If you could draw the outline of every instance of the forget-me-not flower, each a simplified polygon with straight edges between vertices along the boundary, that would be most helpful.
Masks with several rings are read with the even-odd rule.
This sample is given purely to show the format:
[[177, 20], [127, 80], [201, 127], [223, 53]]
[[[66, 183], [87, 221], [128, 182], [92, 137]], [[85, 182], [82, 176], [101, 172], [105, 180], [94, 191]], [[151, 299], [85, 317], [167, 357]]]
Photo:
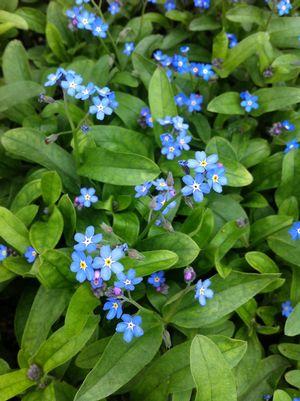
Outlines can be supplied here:
[[65, 90], [66, 90], [68, 95], [73, 96], [75, 96], [78, 87], [82, 82], [82, 77], [79, 75], [69, 72], [67, 72], [65, 76], [63, 81], [61, 83], [61, 87]]
[[81, 194], [78, 198], [78, 202], [82, 205], [86, 207], [90, 207], [92, 203], [96, 203], [98, 201], [98, 197], [95, 194], [96, 190], [93, 188], [85, 188], [85, 187], [80, 189], [80, 194]]
[[104, 311], [108, 310], [109, 311], [106, 316], [107, 319], [110, 320], [114, 319], [115, 317], [119, 319], [122, 315], [123, 311], [122, 309], [122, 305], [121, 301], [113, 298], [111, 298], [104, 304], [103, 309]]
[[74, 251], [71, 256], [73, 261], [70, 266], [71, 271], [75, 273], [76, 273], [76, 279], [81, 283], [87, 280], [91, 281], [93, 279], [94, 271], [93, 273], [92, 262], [92, 258], [91, 256], [87, 256], [83, 253], [85, 252], [80, 252]]
[[258, 100], [258, 96], [252, 95], [247, 91], [240, 93], [240, 97], [242, 100], [240, 104], [247, 112], [249, 112], [253, 109], [255, 109], [255, 110], [259, 108]]
[[106, 281], [110, 280], [112, 272], [117, 274], [123, 271], [124, 269], [123, 265], [118, 261], [125, 256], [123, 251], [121, 247], [118, 247], [112, 250], [109, 245], [103, 245], [100, 250], [100, 257], [95, 257], [93, 264], [94, 269], [101, 269], [101, 275], [102, 279]]
[[113, 111], [113, 110], [110, 106], [110, 102], [108, 98], [104, 98], [100, 99], [101, 98], [97, 96], [92, 98], [93, 104], [93, 105], [89, 107], [89, 113], [92, 114], [96, 114], [96, 118], [101, 121], [104, 119], [105, 115], [111, 115]]
[[195, 159], [188, 159], [187, 164], [188, 167], [193, 169], [198, 173], [203, 173], [203, 172], [211, 169], [215, 169], [217, 167], [218, 155], [214, 154], [207, 156], [205, 152], [203, 151], [199, 151], [195, 152]]
[[206, 299], [210, 299], [213, 298], [214, 294], [213, 290], [210, 289], [211, 281], [208, 279], [207, 279], [202, 282], [202, 280], [199, 280], [196, 285], [195, 292], [195, 298], [198, 299], [199, 303], [201, 306], [205, 306], [206, 304]]
[[31, 246], [27, 247], [25, 254], [24, 252], [24, 257], [25, 257], [28, 263], [33, 263], [35, 261], [37, 254], [36, 250], [32, 247]]
[[284, 151], [284, 153], [287, 153], [295, 149], [298, 149], [299, 148], [299, 144], [296, 139], [294, 139], [286, 143], [286, 147]]
[[142, 322], [142, 318], [139, 316], [131, 316], [128, 314], [124, 314], [122, 317], [123, 322], [117, 324], [116, 329], [117, 333], [124, 333], [123, 338], [127, 343], [131, 342], [134, 337], [139, 337], [143, 335], [144, 333], [143, 329], [140, 326]]
[[133, 51], [134, 51], [135, 47], [134, 42], [129, 42], [125, 43], [124, 47], [123, 52], [125, 55], [130, 56]]
[[99, 17], [97, 17], [93, 22], [91, 27], [92, 31], [92, 33], [95, 37], [106, 38], [107, 36], [108, 24], [104, 23], [104, 21]]
[[5, 245], [1, 244], [0, 247], [0, 261], [2, 261], [7, 258], [8, 254], [7, 247]]
[[166, 281], [165, 276], [165, 275], [164, 271], [159, 271], [152, 274], [151, 275], [148, 279], [148, 283], [152, 285], [155, 288], [161, 287], [165, 282]]
[[293, 308], [291, 303], [292, 302], [288, 300], [288, 301], [283, 302], [281, 306], [282, 308], [282, 316], [287, 317], [289, 317], [292, 312], [293, 312]]
[[300, 221], [296, 222], [294, 222], [292, 226], [289, 230], [289, 233], [293, 241], [294, 240], [299, 240], [300, 238]]
[[94, 226], [87, 226], [85, 234], [80, 233], [76, 233], [74, 237], [75, 241], [79, 243], [74, 246], [75, 251], [86, 251], [90, 253], [95, 251], [97, 247], [97, 243], [99, 243], [102, 239], [102, 234], [98, 234], [94, 235], [94, 230], [95, 232]]
[[203, 174], [199, 173], [197, 173], [194, 179], [191, 175], [185, 175], [182, 179], [182, 180], [186, 185], [181, 189], [182, 195], [187, 196], [192, 195], [196, 203], [197, 202], [202, 202], [203, 200], [204, 195], [202, 194], [207, 194], [210, 192], [210, 188], [208, 184], [203, 182], [204, 178]]
[[222, 186], [227, 185], [227, 179], [225, 175], [225, 169], [222, 167], [218, 167], [218, 168], [210, 170], [207, 173], [207, 181], [209, 185], [215, 192], [220, 193], [222, 192]]
[[129, 269], [127, 273], [126, 274], [122, 272], [117, 274], [117, 277], [118, 281], [114, 283], [115, 287], [121, 288], [126, 290], [128, 291], [132, 291], [134, 290], [136, 285], [140, 283], [143, 280], [142, 277], [136, 277], [136, 271], [133, 269]]

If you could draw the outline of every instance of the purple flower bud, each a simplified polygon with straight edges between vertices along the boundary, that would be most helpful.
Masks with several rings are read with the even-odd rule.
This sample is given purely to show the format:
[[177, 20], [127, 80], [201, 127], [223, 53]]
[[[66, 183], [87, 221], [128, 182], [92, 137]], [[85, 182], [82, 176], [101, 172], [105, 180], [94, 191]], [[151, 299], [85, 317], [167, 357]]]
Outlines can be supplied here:
[[121, 288], [115, 287], [113, 289], [113, 293], [115, 296], [119, 296], [122, 295], [123, 292]]
[[32, 380], [33, 381], [37, 381], [41, 378], [42, 374], [42, 370], [41, 369], [38, 365], [34, 364], [32, 364], [27, 371], [27, 375], [28, 379]]
[[184, 269], [184, 279], [186, 283], [191, 283], [195, 280], [196, 276], [195, 269], [194, 271], [193, 267], [190, 266]]
[[55, 98], [54, 100], [52, 97], [44, 95], [46, 94], [41, 93], [38, 98], [38, 102], [41, 103], [45, 103], [50, 104], [55, 102]]
[[263, 76], [266, 78], [271, 78], [273, 75], [273, 71], [272, 67], [270, 67], [266, 69], [263, 71]]
[[216, 58], [212, 60], [212, 66], [217, 67], [215, 68], [221, 69], [222, 67], [223, 61], [225, 61], [221, 58]]
[[169, 291], [169, 286], [167, 284], [163, 283], [162, 285], [156, 288], [156, 291], [164, 295], [167, 295]]
[[86, 124], [82, 124], [80, 128], [83, 133], [83, 134], [87, 134], [90, 130], [90, 126]]
[[96, 298], [100, 299], [101, 297], [105, 295], [105, 293], [107, 286], [105, 282], [104, 284], [103, 282], [102, 287], [98, 288], [92, 288], [91, 286], [92, 291]]
[[236, 224], [238, 228], [242, 228], [246, 226], [248, 224], [248, 220], [246, 218], [240, 217], [242, 218], [238, 218], [236, 221]]
[[80, 210], [83, 208], [83, 204], [79, 201], [79, 197], [75, 197], [74, 202], [75, 209], [76, 207], [79, 211]]

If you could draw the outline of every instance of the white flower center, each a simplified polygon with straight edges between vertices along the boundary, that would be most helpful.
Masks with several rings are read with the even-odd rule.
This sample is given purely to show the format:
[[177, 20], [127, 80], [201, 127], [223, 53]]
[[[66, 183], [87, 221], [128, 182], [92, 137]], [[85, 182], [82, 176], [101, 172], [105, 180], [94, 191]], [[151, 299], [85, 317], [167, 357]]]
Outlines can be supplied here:
[[193, 190], [193, 191], [197, 191], [198, 190], [199, 192], [200, 188], [200, 184], [195, 182], [194, 182], [192, 186]]
[[136, 326], [135, 325], [132, 321], [128, 323], [127, 324], [127, 328], [131, 330], [134, 330], [132, 329]]
[[180, 68], [183, 64], [183, 62], [181, 61], [180, 62], [179, 60], [178, 65]]
[[92, 197], [88, 194], [87, 194], [84, 196], [85, 200], [89, 201], [91, 198]]
[[77, 83], [74, 81], [72, 81], [69, 85], [70, 88], [75, 89], [77, 87]]
[[101, 104], [96, 106], [98, 107], [97, 108], [99, 112], [104, 110], [104, 106]]
[[203, 73], [206, 74], [208, 73], [208, 70], [207, 69], [203, 69]]
[[196, 105], [196, 101], [194, 99], [191, 103], [191, 105], [195, 106]]
[[114, 308], [112, 309], [118, 309], [118, 303], [113, 303], [112, 307]]
[[124, 281], [125, 286], [126, 285], [130, 285], [131, 284], [131, 280], [127, 279]]
[[298, 234], [300, 234], [300, 228], [298, 228], [297, 231]]
[[85, 241], [84, 239], [83, 243], [86, 247], [87, 246], [92, 243], [92, 237], [85, 237]]
[[88, 24], [88, 19], [84, 18], [82, 21], [82, 22], [84, 25]]
[[250, 99], [248, 102], [247, 100], [247, 105], [250, 106], [252, 105], [252, 101]]
[[218, 182], [218, 175], [214, 174], [216, 175], [212, 175], [214, 176], [212, 178], [213, 182]]
[[199, 294], [201, 295], [205, 295], [205, 288], [203, 287], [202, 286], [199, 290]]
[[111, 256], [109, 256], [109, 257], [104, 259], [104, 262], [105, 266], [110, 267], [111, 267], [111, 265], [113, 262]]
[[160, 278], [159, 277], [155, 277], [154, 280], [156, 283], [160, 282]]

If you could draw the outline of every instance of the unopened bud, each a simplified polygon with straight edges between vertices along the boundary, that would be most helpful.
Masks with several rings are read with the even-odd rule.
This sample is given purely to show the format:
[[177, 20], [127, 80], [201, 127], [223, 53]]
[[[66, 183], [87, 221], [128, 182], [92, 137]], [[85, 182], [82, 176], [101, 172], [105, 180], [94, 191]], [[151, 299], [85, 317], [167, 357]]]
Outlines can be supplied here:
[[236, 224], [238, 228], [242, 228], [246, 226], [248, 223], [248, 219], [246, 218], [240, 217], [242, 218], [238, 218], [236, 221]]
[[105, 223], [102, 223], [100, 226], [102, 230], [106, 233], [111, 234], [113, 233], [113, 228]]
[[38, 98], [39, 103], [45, 103], [50, 104], [55, 102], [55, 98], [54, 100], [52, 97], [44, 95], [46, 94], [41, 93]]
[[169, 286], [167, 284], [163, 283], [162, 285], [156, 288], [156, 291], [164, 295], [167, 295], [169, 291]]
[[163, 333], [163, 340], [167, 349], [170, 349], [172, 346], [171, 337], [169, 332], [166, 328]]
[[266, 78], [271, 78], [273, 75], [273, 71], [272, 67], [270, 67], [266, 69], [263, 71], [263, 76]]
[[184, 200], [187, 206], [191, 208], [195, 208], [194, 207], [193, 199], [190, 197], [184, 197]]
[[83, 133], [86, 134], [90, 131], [90, 126], [86, 124], [82, 124], [80, 128]]
[[162, 226], [163, 226], [163, 228], [170, 232], [174, 232], [174, 229], [172, 225], [169, 221], [165, 219]]
[[190, 174], [190, 170], [188, 166], [188, 162], [185, 160], [179, 160], [178, 163], [182, 168], [185, 174], [189, 175]]
[[184, 269], [184, 279], [186, 283], [191, 283], [195, 280], [196, 276], [196, 273], [192, 266], [190, 266]]
[[53, 143], [58, 139], [59, 135], [60, 134], [53, 134], [45, 138], [45, 143], [48, 144]]
[[141, 260], [143, 260], [145, 258], [144, 255], [143, 255], [135, 249], [128, 249], [128, 257], [132, 259]]
[[113, 293], [115, 296], [119, 296], [123, 294], [123, 292], [121, 288], [115, 287], [113, 289]]
[[28, 379], [32, 380], [33, 381], [38, 381], [41, 377], [42, 375], [42, 371], [40, 367], [36, 364], [32, 364], [27, 371], [27, 375]]
[[167, 185], [170, 187], [173, 187], [174, 185], [174, 181], [173, 177], [172, 172], [169, 172], [167, 178], [166, 183], [167, 181]]

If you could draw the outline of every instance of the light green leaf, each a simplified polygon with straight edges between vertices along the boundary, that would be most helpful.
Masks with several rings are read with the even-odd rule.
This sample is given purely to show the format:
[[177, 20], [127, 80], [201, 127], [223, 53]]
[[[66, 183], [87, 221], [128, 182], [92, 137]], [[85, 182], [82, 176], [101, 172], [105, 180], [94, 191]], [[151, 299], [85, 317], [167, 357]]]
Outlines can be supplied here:
[[5, 401], [10, 399], [22, 393], [29, 388], [35, 385], [35, 382], [27, 378], [27, 369], [17, 370], [0, 376], [0, 401]]
[[177, 111], [174, 99], [174, 94], [171, 85], [167, 76], [164, 70], [159, 66], [154, 73], [151, 79], [149, 86], [149, 103], [152, 116], [155, 120], [169, 116], [177, 116]]
[[11, 209], [14, 213], [18, 211], [25, 206], [29, 205], [31, 203], [36, 199], [41, 196], [42, 193], [41, 188], [41, 179], [37, 179], [31, 181], [24, 185], [16, 195], [11, 205]]
[[300, 249], [299, 245], [296, 241], [292, 240], [289, 233], [287, 227], [273, 235], [268, 238], [268, 244], [272, 251], [286, 261], [300, 267]]
[[53, 204], [57, 201], [61, 194], [62, 189], [62, 185], [61, 180], [59, 176], [56, 171], [51, 171], [44, 173], [42, 176], [41, 182], [41, 186], [42, 194], [44, 202], [48, 205], [52, 205]]
[[24, 253], [27, 247], [30, 245], [29, 240], [29, 235], [28, 231], [26, 227], [21, 220], [17, 218], [14, 214], [4, 207], [0, 207], [0, 236], [10, 245], [21, 253]]
[[122, 258], [122, 263], [126, 269], [133, 268], [136, 270], [138, 276], [140, 277], [149, 275], [159, 270], [164, 270], [168, 269], [173, 266], [178, 262], [178, 257], [176, 253], [168, 250], [155, 250], [141, 253], [141, 257], [137, 259], [133, 259], [128, 257]]
[[285, 335], [290, 336], [294, 336], [300, 334], [300, 303], [298, 303], [289, 316], [286, 321], [284, 331]]
[[0, 23], [8, 23], [12, 25], [10, 26], [17, 28], [17, 29], [28, 30], [28, 25], [25, 19], [15, 13], [12, 13], [4, 10], [0, 10]]
[[5, 111], [10, 108], [26, 101], [27, 100], [37, 96], [45, 90], [38, 84], [34, 82], [25, 80], [11, 83], [0, 87], [0, 112]]
[[241, 100], [238, 92], [226, 92], [211, 100], [207, 107], [208, 111], [217, 113], [224, 114], [244, 115], [245, 113], [244, 109], [240, 106]]

